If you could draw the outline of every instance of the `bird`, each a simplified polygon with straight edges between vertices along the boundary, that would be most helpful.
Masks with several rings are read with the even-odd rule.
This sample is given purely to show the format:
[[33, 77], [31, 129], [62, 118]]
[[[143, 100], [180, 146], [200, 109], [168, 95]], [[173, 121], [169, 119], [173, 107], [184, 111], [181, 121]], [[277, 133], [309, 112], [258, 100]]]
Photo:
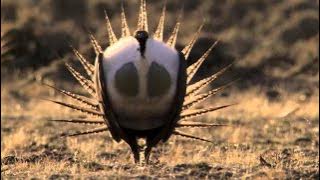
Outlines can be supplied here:
[[81, 95], [46, 84], [45, 85], [73, 99], [76, 103], [69, 103], [61, 101], [49, 100], [52, 102], [98, 118], [98, 120], [68, 118], [64, 119], [55, 119], [50, 121], [62, 123], [72, 123], [94, 125], [100, 126], [98, 128], [71, 134], [65, 133], [61, 134], [66, 137], [71, 137], [103, 132], [109, 132], [112, 138], [117, 142], [123, 141], [128, 144], [132, 152], [135, 163], [148, 164], [152, 148], [156, 147], [160, 142], [166, 142], [173, 136], [180, 136], [191, 139], [211, 143], [211, 140], [206, 139], [182, 132], [179, 128], [205, 128], [227, 126], [223, 124], [216, 124], [189, 122], [187, 120], [198, 117], [208, 113], [234, 105], [230, 104], [214, 107], [207, 107], [200, 109], [193, 109], [196, 105], [229, 86], [232, 82], [204, 93], [200, 91], [219, 77], [232, 66], [232, 63], [210, 76], [196, 82], [192, 81], [194, 76], [219, 41], [215, 41], [199, 59], [187, 67], [190, 53], [198, 38], [204, 25], [204, 21], [200, 26], [187, 45], [181, 51], [175, 48], [181, 23], [182, 10], [178, 16], [177, 21], [169, 38], [164, 40], [164, 31], [166, 11], [166, 2], [161, 12], [160, 19], [155, 32], [149, 31], [146, 0], [141, 0], [137, 27], [135, 31], [130, 30], [122, 3], [121, 8], [121, 37], [116, 37], [107, 13], [105, 12], [109, 46], [103, 49], [92, 33], [88, 34], [96, 56], [92, 65], [79, 51], [72, 47], [72, 51], [83, 66], [87, 77], [73, 68], [70, 64], [66, 63], [66, 67], [87, 92], [88, 96]]

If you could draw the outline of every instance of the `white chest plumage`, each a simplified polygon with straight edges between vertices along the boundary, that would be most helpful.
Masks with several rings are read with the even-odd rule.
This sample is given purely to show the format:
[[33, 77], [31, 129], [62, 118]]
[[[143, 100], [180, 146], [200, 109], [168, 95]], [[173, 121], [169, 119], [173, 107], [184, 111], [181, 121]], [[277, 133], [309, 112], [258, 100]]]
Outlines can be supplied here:
[[[132, 129], [141, 130], [151, 129], [163, 125], [166, 119], [164, 118], [170, 109], [171, 105], [176, 93], [176, 88], [179, 65], [179, 59], [178, 52], [164, 43], [150, 38], [146, 42], [146, 47], [145, 52], [141, 55], [139, 42], [133, 37], [127, 37], [120, 40], [112, 46], [111, 46], [104, 51], [104, 58], [103, 65], [106, 79], [108, 95], [114, 111], [119, 117], [119, 123], [124, 127]], [[128, 67], [129, 77], [125, 78], [125, 82], [121, 82], [127, 91], [129, 85], [132, 84], [133, 88], [131, 92], [126, 93], [122, 93], [117, 86], [117, 73], [121, 71], [123, 67]], [[151, 69], [156, 69], [156, 73], [160, 72], [160, 78], [159, 83], [156, 77], [152, 76]], [[167, 85], [159, 86], [158, 85], [162, 79], [165, 79]], [[161, 92], [159, 95], [149, 91]], [[162, 88], [162, 87], [166, 88], [162, 91], [155, 88]], [[161, 71], [165, 72], [162, 76]], [[131, 82], [127, 81], [132, 78]]]

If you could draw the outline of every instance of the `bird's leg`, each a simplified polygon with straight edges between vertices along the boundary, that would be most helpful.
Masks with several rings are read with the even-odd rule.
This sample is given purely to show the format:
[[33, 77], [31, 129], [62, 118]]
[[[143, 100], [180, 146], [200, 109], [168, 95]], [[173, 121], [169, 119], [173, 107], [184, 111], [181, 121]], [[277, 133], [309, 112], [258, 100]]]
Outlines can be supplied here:
[[151, 154], [152, 146], [151, 147], [148, 143], [146, 149], [145, 147], [144, 155], [146, 164], [150, 163], [149, 162], [150, 154]]
[[134, 156], [134, 159], [135, 163], [139, 163], [140, 161], [140, 148], [138, 144], [137, 145], [137, 141], [136, 137], [132, 136], [134, 137], [130, 136], [132, 137], [128, 137], [127, 141], [126, 141], [130, 147], [132, 152]]
[[[160, 140], [156, 137], [158, 136], [154, 134], [147, 137], [147, 148], [146, 146], [144, 154], [146, 161], [147, 165], [149, 162], [149, 160], [151, 153], [152, 148], [156, 146], [156, 144], [158, 144]], [[157, 132], [156, 134], [158, 134]]]
[[146, 148], [146, 139], [142, 138], [141, 138], [139, 139], [138, 139], [139, 155], [140, 159], [139, 160], [139, 165], [141, 166], [145, 166], [143, 165], [147, 164], [147, 160], [144, 153]]

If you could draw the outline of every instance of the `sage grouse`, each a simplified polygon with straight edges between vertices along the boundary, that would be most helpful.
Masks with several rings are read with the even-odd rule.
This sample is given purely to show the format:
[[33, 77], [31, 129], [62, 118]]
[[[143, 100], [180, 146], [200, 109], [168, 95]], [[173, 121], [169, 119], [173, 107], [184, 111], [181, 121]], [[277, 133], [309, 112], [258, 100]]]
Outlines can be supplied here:
[[[193, 139], [207, 142], [211, 141], [181, 132], [177, 129], [184, 127], [201, 127], [206, 128], [224, 125], [218, 124], [209, 124], [186, 122], [186, 120], [203, 115], [210, 112], [230, 106], [209, 107], [202, 109], [190, 109], [197, 104], [213, 95], [228, 85], [223, 86], [205, 93], [200, 93], [200, 90], [217, 78], [232, 65], [226, 67], [211, 76], [191, 84], [192, 78], [213, 49], [217, 43], [216, 42], [193, 64], [187, 67], [186, 62], [204, 24], [202, 24], [191, 40], [182, 51], [178, 51], [175, 47], [180, 26], [181, 13], [170, 37], [167, 41], [163, 40], [166, 6], [164, 6], [156, 32], [151, 35], [148, 27], [146, 5], [145, 0], [141, 0], [137, 29], [132, 35], [128, 26], [123, 7], [121, 12], [122, 30], [121, 38], [117, 38], [113, 31], [110, 21], [106, 14], [106, 21], [110, 46], [103, 50], [91, 33], [89, 35], [96, 54], [95, 65], [90, 64], [78, 51], [73, 48], [74, 53], [82, 64], [87, 74], [91, 78], [87, 79], [68, 64], [66, 66], [70, 72], [89, 93], [91, 99], [47, 85], [78, 102], [74, 104], [52, 101], [53, 102], [84, 113], [95, 116], [102, 120], [96, 121], [81, 119], [52, 120], [59, 122], [93, 124], [104, 127], [73, 134], [64, 134], [68, 136], [75, 136], [108, 131], [116, 142], [123, 140], [130, 146], [136, 163], [148, 163], [151, 149], [157, 145], [160, 141], [165, 142], [173, 135], [177, 135]], [[138, 143], [140, 139], [144, 139], [143, 144]]]

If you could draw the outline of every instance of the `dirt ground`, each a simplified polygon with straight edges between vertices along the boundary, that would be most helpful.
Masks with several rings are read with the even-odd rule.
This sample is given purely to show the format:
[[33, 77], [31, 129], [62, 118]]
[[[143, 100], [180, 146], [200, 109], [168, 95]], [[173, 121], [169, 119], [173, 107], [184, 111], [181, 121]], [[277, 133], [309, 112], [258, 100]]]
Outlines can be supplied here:
[[[84, 117], [83, 115], [41, 99], [71, 100], [54, 91], [41, 85], [43, 82], [82, 94], [86, 93], [66, 70], [64, 63], [68, 62], [81, 69], [69, 46], [71, 44], [93, 63], [94, 52], [89, 42], [88, 31], [92, 32], [104, 48], [108, 46], [104, 16], [104, 8], [108, 12], [117, 35], [120, 36], [120, 13], [121, 1], [101, 0], [24, 0], [1, 0], [1, 179], [79, 179], [134, 178], [144, 179], [159, 178], [171, 179], [180, 178], [230, 179], [319, 179], [319, 173], [319, 5], [319, 1], [303, 0], [205, 0], [201, 1], [187, 0], [183, 1], [185, 11], [178, 40], [178, 49], [182, 49], [196, 31], [204, 18], [207, 22], [200, 37], [187, 63], [191, 64], [203, 54], [211, 43], [219, 38], [220, 42], [196, 75], [195, 80], [199, 80], [212, 74], [234, 61], [233, 67], [211, 85], [211, 89], [239, 78], [233, 85], [201, 104], [203, 106], [238, 103], [238, 105], [202, 116], [192, 121], [228, 124], [230, 126], [205, 129], [184, 129], [189, 133], [212, 140], [213, 144], [204, 143], [174, 136], [166, 143], [158, 145], [152, 152], [151, 164], [145, 167], [134, 165], [129, 147], [124, 143], [115, 143], [107, 132], [72, 138], [60, 138], [62, 132], [77, 132], [95, 127], [88, 125], [58, 124], [47, 120], [72, 117]], [[167, 1], [166, 38], [173, 29], [178, 12], [182, 5], [180, 0]], [[148, 0], [149, 21], [151, 29], [156, 29], [163, 2], [155, 0]], [[131, 30], [136, 27], [139, 0], [125, 2], [125, 7]]]

